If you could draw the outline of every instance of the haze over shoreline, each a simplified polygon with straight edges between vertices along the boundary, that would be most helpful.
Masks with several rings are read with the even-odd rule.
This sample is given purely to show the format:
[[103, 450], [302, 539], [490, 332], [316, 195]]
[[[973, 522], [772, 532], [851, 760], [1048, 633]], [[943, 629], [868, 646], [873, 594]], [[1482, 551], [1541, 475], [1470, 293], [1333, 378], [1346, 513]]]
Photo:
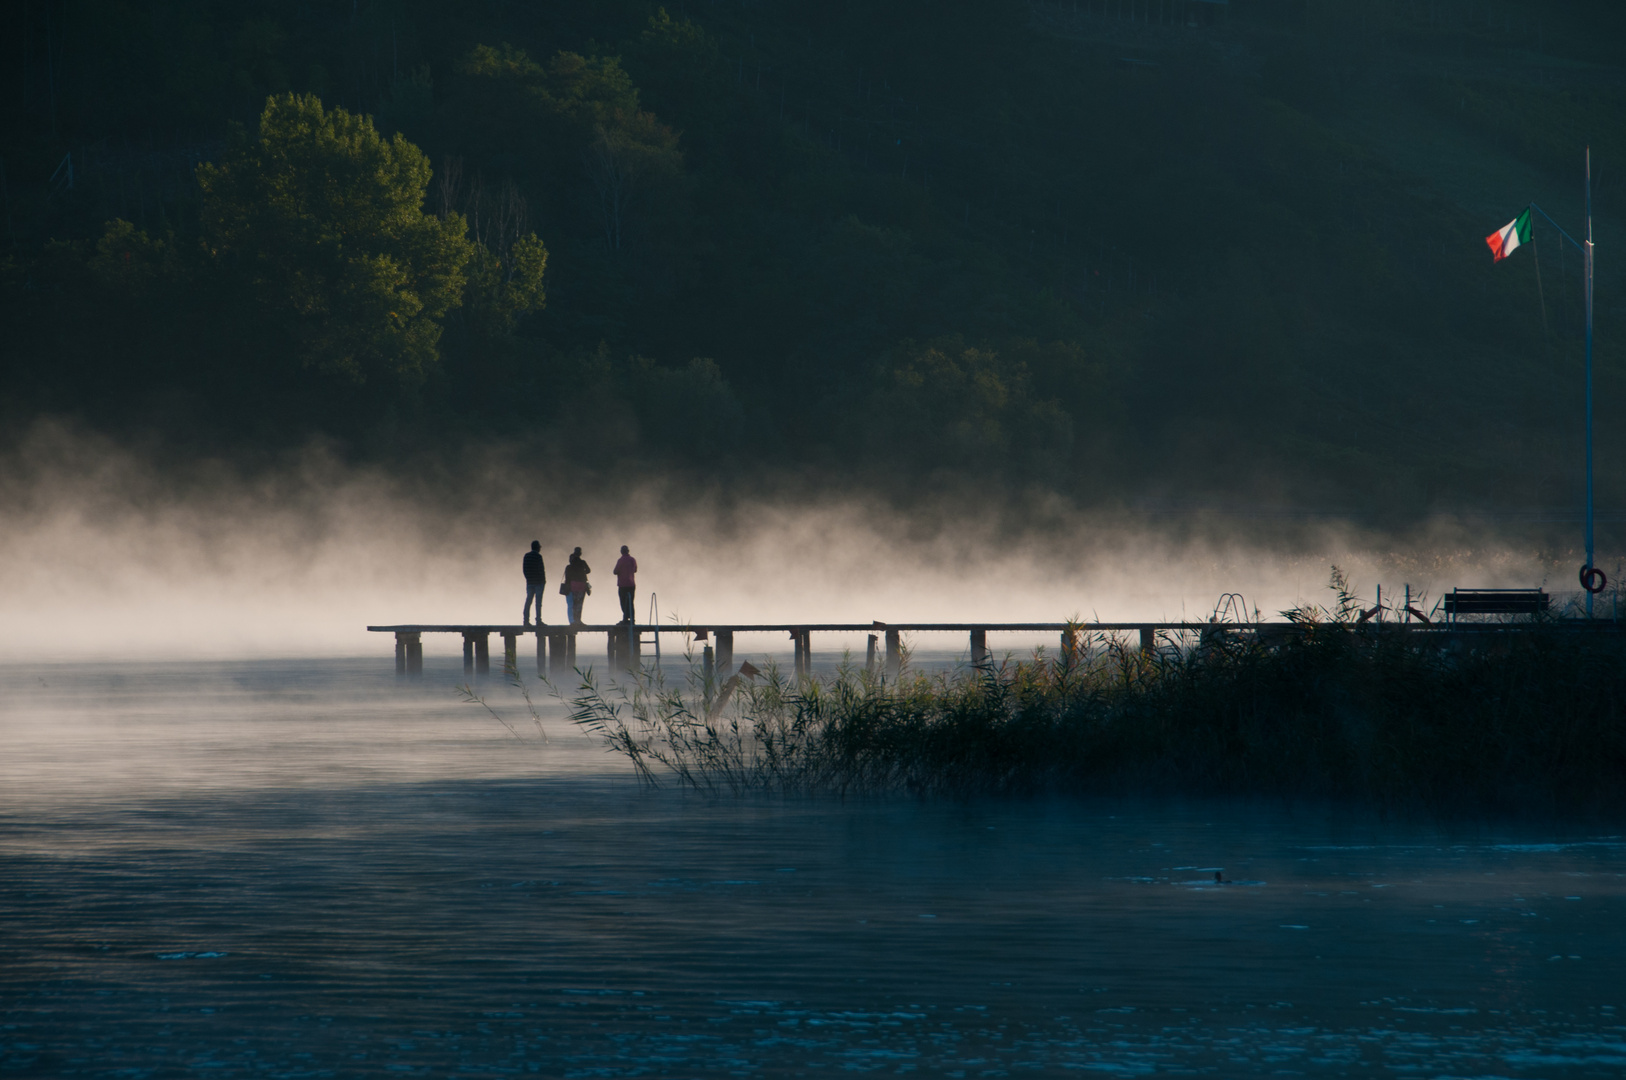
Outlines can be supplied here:
[[[640, 560], [639, 618], [656, 592], [662, 619], [839, 622], [1203, 619], [1223, 593], [1237, 593], [1268, 617], [1296, 603], [1324, 603], [1330, 565], [1341, 566], [1364, 597], [1380, 582], [1391, 596], [1407, 584], [1433, 598], [1453, 586], [1546, 586], [1557, 596], [1569, 591], [1568, 524], [1539, 522], [1495, 531], [1440, 517], [1395, 534], [1333, 518], [1290, 519], [1098, 509], [992, 490], [980, 498], [946, 497], [903, 507], [867, 495], [785, 489], [742, 494], [649, 476], [608, 487], [568, 490], [544, 468], [521, 472], [499, 452], [429, 480], [344, 464], [317, 448], [255, 472], [206, 461], [178, 471], [108, 441], [59, 428], [43, 433], [8, 456], [0, 543], [0, 653], [9, 658], [219, 658], [371, 654], [388, 648], [366, 625], [405, 622], [517, 622], [523, 597], [518, 560], [532, 539], [541, 539], [551, 581], [557, 581], [569, 548], [582, 545], [598, 585], [587, 620], [615, 611], [609, 572], [618, 545], [627, 543]], [[555, 597], [548, 621], [563, 621]]]

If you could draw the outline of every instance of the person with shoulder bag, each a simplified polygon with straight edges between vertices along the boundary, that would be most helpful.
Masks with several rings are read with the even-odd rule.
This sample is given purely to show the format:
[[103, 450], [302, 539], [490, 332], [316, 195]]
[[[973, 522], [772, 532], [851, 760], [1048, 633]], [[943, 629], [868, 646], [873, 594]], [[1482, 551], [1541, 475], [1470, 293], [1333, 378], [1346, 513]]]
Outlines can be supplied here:
[[586, 596], [591, 592], [588, 576], [590, 572], [590, 567], [581, 556], [581, 547], [576, 547], [570, 557], [564, 573], [564, 581], [562, 588], [566, 595], [570, 624], [580, 625], [583, 620], [583, 608]]

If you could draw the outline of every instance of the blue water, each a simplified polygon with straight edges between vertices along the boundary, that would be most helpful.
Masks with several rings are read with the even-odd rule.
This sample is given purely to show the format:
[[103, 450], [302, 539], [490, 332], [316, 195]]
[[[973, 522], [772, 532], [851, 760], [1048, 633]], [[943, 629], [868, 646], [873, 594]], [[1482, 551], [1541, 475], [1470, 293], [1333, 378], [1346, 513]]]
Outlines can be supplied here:
[[974, 1077], [1074, 1073], [1615, 1077], [1625, 1072], [1626, 840], [1595, 829], [1393, 821], [1324, 806], [1151, 801], [710, 800], [674, 790], [648, 791], [547, 706], [544, 743], [518, 701], [492, 693], [523, 739], [449, 692], [455, 669], [403, 690], [372, 660], [0, 669], [0, 1074], [28, 1076], [789, 1076], [868, 1072]]

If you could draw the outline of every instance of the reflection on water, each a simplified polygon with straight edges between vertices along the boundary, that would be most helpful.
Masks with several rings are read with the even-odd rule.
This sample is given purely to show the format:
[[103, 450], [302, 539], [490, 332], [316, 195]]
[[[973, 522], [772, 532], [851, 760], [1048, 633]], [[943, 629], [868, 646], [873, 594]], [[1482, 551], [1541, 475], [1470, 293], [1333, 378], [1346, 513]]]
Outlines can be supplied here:
[[0, 1074], [342, 1076], [369, 1074], [608, 1076], [901, 1072], [970, 1077], [1085, 1069], [1113, 1074], [1412, 1073], [1421, 1076], [1617, 1076], [1626, 1065], [1622, 838], [1536, 830], [1478, 831], [1376, 821], [1322, 808], [1118, 802], [716, 801], [633, 786], [616, 763], [552, 717], [549, 744], [524, 744], [448, 691], [455, 668], [402, 692], [378, 661], [22, 670], [0, 672]]

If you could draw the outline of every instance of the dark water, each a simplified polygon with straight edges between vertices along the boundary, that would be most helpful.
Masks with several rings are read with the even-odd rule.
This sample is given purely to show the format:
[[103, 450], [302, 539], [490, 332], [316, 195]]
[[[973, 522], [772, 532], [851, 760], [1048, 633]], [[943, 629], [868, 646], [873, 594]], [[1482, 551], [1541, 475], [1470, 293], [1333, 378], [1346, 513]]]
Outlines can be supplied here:
[[377, 661], [3, 670], [0, 686], [0, 1074], [144, 1076], [753, 1076], [872, 1072], [978, 1077], [1087, 1071], [1114, 1074], [1616, 1077], [1626, 1071], [1625, 840], [1553, 829], [1388, 823], [1326, 808], [1116, 802], [717, 801], [630, 784], [615, 761], [550, 717], [550, 743], [523, 742], [446, 691], [457, 671], [433, 671], [423, 690], [400, 692]]

